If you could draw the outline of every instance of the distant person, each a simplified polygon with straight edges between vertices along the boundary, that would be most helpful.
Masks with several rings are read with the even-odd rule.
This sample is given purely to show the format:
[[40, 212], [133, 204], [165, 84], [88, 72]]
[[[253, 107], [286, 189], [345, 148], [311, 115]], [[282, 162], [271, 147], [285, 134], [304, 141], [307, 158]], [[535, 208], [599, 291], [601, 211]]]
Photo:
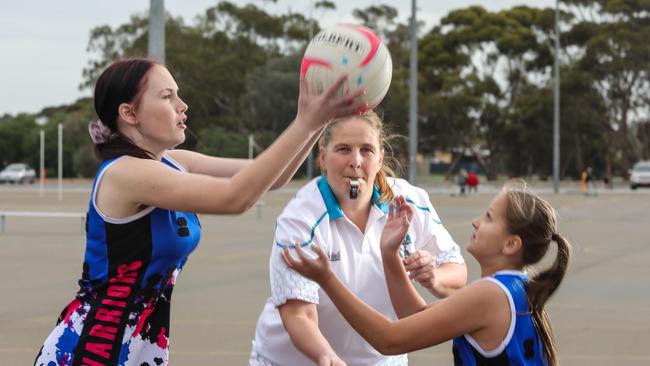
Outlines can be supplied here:
[[598, 195], [595, 184], [596, 180], [593, 170], [590, 166], [587, 170], [587, 191], [588, 195]]
[[468, 175], [466, 170], [462, 168], [461, 167], [458, 174], [457, 181], [459, 188], [459, 195], [464, 196], [466, 192], [467, 182], [467, 177]]
[[475, 170], [471, 170], [467, 178], [468, 192], [471, 193], [473, 192], [476, 193], [478, 192], [479, 180], [479, 178]]
[[606, 173], [603, 177], [603, 183], [605, 188], [609, 189], [613, 189], [613, 186], [612, 181], [609, 175], [607, 174]]
[[287, 268], [280, 255], [283, 248], [314, 245], [323, 249], [337, 274], [346, 285], [375, 310], [392, 319], [396, 318], [389, 296], [381, 260], [380, 237], [389, 216], [389, 206], [395, 196], [404, 195], [414, 207], [413, 224], [399, 245], [399, 258], [409, 272], [410, 278], [417, 281], [437, 297], [444, 297], [466, 284], [466, 267], [459, 248], [441, 222], [425, 191], [401, 179], [392, 178], [392, 171], [386, 163], [391, 157], [385, 154], [387, 145], [382, 121], [373, 111], [363, 115], [339, 119], [327, 128], [320, 142], [319, 162], [323, 175], [311, 181], [301, 188], [284, 209], [277, 221], [270, 261], [271, 296], [267, 301], [258, 320], [249, 365], [303, 366], [308, 365], [331, 366], [408, 365], [406, 351], [394, 356], [382, 356], [351, 328], [317, 284]]
[[185, 140], [188, 105], [179, 97], [179, 88], [167, 68], [149, 59], [130, 59], [114, 62], [97, 79], [94, 96], [94, 106], [99, 119], [88, 126], [97, 156], [102, 160], [93, 184], [86, 222], [86, 251], [80, 288], [74, 300], [64, 308], [54, 329], [45, 341], [35, 361], [35, 365], [168, 365], [170, 301], [176, 278], [200, 239], [200, 225], [196, 213], [219, 214], [242, 213], [252, 206], [267, 190], [279, 187], [289, 181], [331, 119], [355, 113], [362, 107], [355, 99], [360, 93], [337, 97], [337, 91], [344, 81], [343, 76], [320, 96], [307, 96], [305, 82], [301, 81], [296, 118], [276, 141], [254, 161], [214, 157], [174, 148]]
[[[381, 238], [381, 254], [392, 303], [401, 320], [394, 321], [369, 306], [339, 279], [324, 251], [318, 246], [310, 246], [319, 258], [312, 260], [298, 246], [295, 251], [299, 258], [295, 260], [287, 248], [282, 253], [289, 267], [306, 277], [315, 280], [355, 330], [382, 354], [398, 354], [428, 348], [453, 339], [454, 365], [516, 365], [555, 366], [559, 364], [556, 343], [545, 307], [547, 301], [555, 292], [565, 276], [570, 259], [570, 243], [557, 232], [556, 211], [540, 197], [521, 189], [507, 188], [493, 199], [486, 212], [472, 222], [473, 234], [466, 248], [480, 263], [482, 278], [442, 299], [427, 305], [414, 288], [398, 254], [402, 241], [413, 223], [414, 207], [401, 196], [396, 201], [396, 212], [392, 209]], [[557, 253], [551, 266], [529, 278], [525, 271], [528, 266], [538, 264], [549, 249], [551, 242], [557, 243]]]
[[597, 195], [594, 183], [595, 179], [592, 168], [587, 166], [587, 169], [582, 172], [581, 178], [581, 182], [582, 192], [587, 196], [593, 195]]

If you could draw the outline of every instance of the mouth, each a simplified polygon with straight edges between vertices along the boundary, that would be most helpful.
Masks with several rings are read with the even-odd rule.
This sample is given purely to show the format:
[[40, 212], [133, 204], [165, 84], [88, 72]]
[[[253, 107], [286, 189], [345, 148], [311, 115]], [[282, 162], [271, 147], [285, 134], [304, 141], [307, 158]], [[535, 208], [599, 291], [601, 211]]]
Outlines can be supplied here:
[[187, 128], [187, 127], [184, 122], [185, 121], [182, 121], [178, 122], [176, 126], [181, 129], [183, 129], [183, 130]]

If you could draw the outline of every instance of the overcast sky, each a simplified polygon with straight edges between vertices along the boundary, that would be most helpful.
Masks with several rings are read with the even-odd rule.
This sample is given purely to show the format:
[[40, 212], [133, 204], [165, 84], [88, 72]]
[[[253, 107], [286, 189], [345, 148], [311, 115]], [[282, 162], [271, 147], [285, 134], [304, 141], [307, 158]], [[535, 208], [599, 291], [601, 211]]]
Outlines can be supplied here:
[[[91, 95], [91, 90], [78, 90], [82, 77], [81, 73], [89, 58], [86, 48], [91, 28], [106, 24], [114, 28], [129, 21], [130, 16], [137, 13], [147, 13], [150, 0], [66, 0], [60, 1], [38, 0], [0, 0], [1, 9], [0, 14], [0, 115], [23, 112], [36, 113], [45, 107], [70, 104], [80, 97]], [[464, 0], [418, 0], [418, 19], [424, 21], [428, 30], [452, 9], [461, 8], [480, 3], [489, 10], [503, 9], [522, 4], [539, 7], [550, 7], [555, 5], [555, 0], [492, 0], [488, 1]], [[390, 5], [398, 9], [401, 22], [410, 16], [410, 0], [333, 0], [337, 5], [337, 11], [324, 16], [318, 21], [323, 27], [353, 20], [351, 14], [353, 9], [382, 4]], [[175, 16], [182, 16], [187, 24], [194, 24], [194, 17], [219, 2], [216, 0], [165, 0], [165, 9]], [[286, 13], [289, 8], [294, 12], [309, 14], [310, 0], [277, 0], [277, 4], [268, 4], [261, 0], [230, 0], [237, 4], [253, 3], [273, 13]]]

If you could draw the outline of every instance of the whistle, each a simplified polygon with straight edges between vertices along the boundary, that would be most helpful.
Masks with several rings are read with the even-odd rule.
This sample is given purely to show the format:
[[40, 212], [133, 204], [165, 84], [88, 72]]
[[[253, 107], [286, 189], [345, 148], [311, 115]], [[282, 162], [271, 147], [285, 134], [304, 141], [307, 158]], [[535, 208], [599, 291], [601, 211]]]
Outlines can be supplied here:
[[349, 195], [350, 199], [356, 199], [358, 195], [359, 186], [359, 182], [356, 180], [351, 180], [350, 183], [350, 190]]

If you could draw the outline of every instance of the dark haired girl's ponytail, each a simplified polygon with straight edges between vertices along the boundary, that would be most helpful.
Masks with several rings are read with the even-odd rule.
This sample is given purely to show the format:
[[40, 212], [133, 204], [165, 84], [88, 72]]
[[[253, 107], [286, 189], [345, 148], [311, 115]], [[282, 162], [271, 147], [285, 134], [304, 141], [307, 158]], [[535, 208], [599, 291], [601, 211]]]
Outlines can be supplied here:
[[150, 152], [138, 146], [134, 143], [126, 136], [119, 132], [113, 134], [109, 140], [104, 143], [96, 144], [94, 152], [96, 157], [101, 161], [115, 158], [126, 155], [144, 159], [155, 159], [154, 155]]
[[557, 256], [552, 266], [538, 274], [528, 282], [527, 289], [527, 295], [532, 314], [532, 318], [536, 329], [538, 329], [540, 337], [543, 343], [549, 366], [554, 366], [558, 364], [557, 355], [557, 348], [553, 334], [550, 320], [546, 311], [544, 308], [547, 301], [554, 293], [561, 283], [567, 271], [571, 253], [571, 246], [567, 239], [559, 234], [553, 233], [550, 240], [557, 242]]

